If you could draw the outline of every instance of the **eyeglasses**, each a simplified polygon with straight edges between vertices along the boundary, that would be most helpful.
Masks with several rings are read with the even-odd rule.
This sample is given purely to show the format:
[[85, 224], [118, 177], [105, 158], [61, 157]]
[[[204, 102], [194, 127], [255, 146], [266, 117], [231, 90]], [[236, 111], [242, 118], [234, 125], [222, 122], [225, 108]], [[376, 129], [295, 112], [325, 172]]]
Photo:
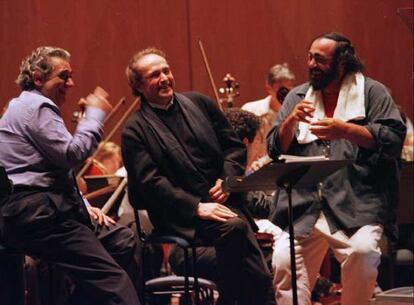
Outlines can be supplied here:
[[68, 82], [69, 79], [72, 78], [72, 71], [64, 70], [65, 71], [61, 71], [58, 75], [57, 73], [57, 77], [58, 77], [65, 82]]
[[72, 71], [68, 70], [63, 70], [56, 75], [52, 75], [47, 78], [49, 79], [53, 79], [51, 78], [57, 77], [64, 81], [65, 83], [69, 81], [72, 77]]
[[313, 59], [318, 64], [326, 64], [333, 58], [331, 57], [325, 57], [319, 54], [315, 54], [309, 53], [308, 56], [308, 60], [310, 63]]

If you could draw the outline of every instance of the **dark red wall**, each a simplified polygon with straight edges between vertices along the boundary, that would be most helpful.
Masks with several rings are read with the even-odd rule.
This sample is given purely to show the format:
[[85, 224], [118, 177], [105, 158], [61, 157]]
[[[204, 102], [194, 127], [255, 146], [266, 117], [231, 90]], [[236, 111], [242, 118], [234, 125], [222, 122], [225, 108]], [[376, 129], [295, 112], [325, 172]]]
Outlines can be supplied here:
[[[0, 63], [0, 107], [20, 91], [14, 83], [21, 59], [39, 45], [54, 45], [68, 49], [71, 53], [76, 85], [69, 97], [70, 102], [63, 106], [63, 114], [72, 131], [74, 126], [69, 119], [78, 99], [86, 95], [99, 84], [111, 94], [113, 104], [124, 95], [130, 104], [132, 98], [124, 76], [124, 69], [130, 57], [138, 50], [147, 46], [158, 46], [166, 51], [177, 82], [177, 91], [196, 90], [214, 96], [211, 88], [198, 46], [198, 39], [202, 39], [217, 87], [223, 86], [221, 79], [229, 72], [236, 77], [241, 87], [237, 105], [264, 96], [264, 77], [268, 68], [275, 63], [288, 62], [296, 75], [299, 83], [306, 80], [306, 57], [308, 45], [313, 37], [325, 31], [340, 31], [350, 37], [367, 66], [366, 74], [382, 82], [391, 89], [396, 101], [409, 116], [413, 119], [413, 27], [399, 16], [398, 9], [413, 7], [413, 0], [291, 0], [287, 1], [275, 0], [225, 0], [116, 0], [61, 1], [43, 0], [0, 0], [0, 16], [1, 20], [0, 41], [1, 50]], [[412, 9], [408, 14], [408, 19], [412, 18]], [[108, 126], [115, 124], [115, 119]]]

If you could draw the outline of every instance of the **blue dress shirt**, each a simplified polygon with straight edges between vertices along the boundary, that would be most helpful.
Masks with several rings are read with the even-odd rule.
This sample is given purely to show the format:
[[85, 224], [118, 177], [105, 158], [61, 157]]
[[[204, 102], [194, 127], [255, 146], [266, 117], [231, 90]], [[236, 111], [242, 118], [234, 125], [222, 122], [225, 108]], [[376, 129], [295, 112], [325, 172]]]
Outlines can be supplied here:
[[6, 112], [0, 120], [0, 166], [4, 166], [9, 177], [13, 182], [15, 186], [27, 186], [56, 188], [74, 187], [72, 169], [81, 165], [96, 147], [102, 135], [103, 121], [105, 117], [105, 112], [95, 107], [87, 107], [85, 118], [80, 121], [73, 136], [67, 129], [57, 105], [37, 91], [23, 91], [18, 97], [11, 100]]

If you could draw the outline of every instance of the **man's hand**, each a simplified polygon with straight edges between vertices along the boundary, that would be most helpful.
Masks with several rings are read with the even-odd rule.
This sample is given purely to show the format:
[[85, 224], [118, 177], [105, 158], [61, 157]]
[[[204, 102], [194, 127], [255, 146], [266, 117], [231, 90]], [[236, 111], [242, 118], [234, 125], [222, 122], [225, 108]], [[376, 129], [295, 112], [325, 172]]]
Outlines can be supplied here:
[[108, 228], [109, 224], [116, 224], [116, 222], [111, 218], [107, 216], [98, 208], [90, 206], [87, 207], [87, 208], [90, 215], [100, 226], [104, 225]]
[[313, 113], [315, 112], [315, 108], [313, 103], [309, 101], [305, 100], [302, 100], [301, 102], [297, 104], [289, 116], [288, 119], [296, 124], [300, 122], [310, 123], [311, 118], [313, 117]]
[[279, 131], [279, 135], [280, 149], [283, 153], [287, 152], [290, 146], [295, 135], [295, 131], [299, 122], [309, 123], [312, 118], [315, 111], [315, 108], [312, 102], [305, 100], [303, 100], [295, 106], [291, 113], [281, 125]]
[[330, 118], [325, 118], [311, 123], [309, 130], [316, 136], [320, 139], [325, 140], [334, 140], [341, 139], [346, 137], [347, 129], [347, 123], [344, 122], [338, 119]]
[[255, 172], [261, 168], [265, 165], [266, 165], [272, 162], [272, 159], [267, 155], [264, 156], [252, 162], [251, 166], [250, 167], [251, 171]]
[[[100, 109], [107, 113], [111, 112], [113, 108], [109, 102], [107, 100], [109, 96], [101, 87], [97, 87], [94, 91], [94, 93], [90, 94], [86, 97], [86, 103], [83, 101], [82, 103], [86, 104], [86, 106], [95, 107]], [[81, 103], [82, 99], [81, 101], [78, 103]]]
[[199, 203], [198, 207], [197, 208], [196, 214], [200, 219], [207, 220], [217, 221], [222, 222], [226, 222], [228, 219], [239, 216], [227, 207], [221, 204], [217, 203]]
[[345, 139], [359, 146], [369, 149], [374, 149], [377, 145], [375, 138], [367, 128], [353, 123], [341, 121], [342, 120], [331, 118], [325, 118], [318, 121], [311, 123], [309, 130], [315, 135], [319, 138], [323, 140], [330, 140]]
[[218, 203], [222, 204], [225, 203], [229, 196], [229, 193], [224, 191], [222, 188], [222, 184], [223, 180], [221, 179], [217, 179], [215, 186], [214, 186], [209, 190], [209, 194], [212, 201]]

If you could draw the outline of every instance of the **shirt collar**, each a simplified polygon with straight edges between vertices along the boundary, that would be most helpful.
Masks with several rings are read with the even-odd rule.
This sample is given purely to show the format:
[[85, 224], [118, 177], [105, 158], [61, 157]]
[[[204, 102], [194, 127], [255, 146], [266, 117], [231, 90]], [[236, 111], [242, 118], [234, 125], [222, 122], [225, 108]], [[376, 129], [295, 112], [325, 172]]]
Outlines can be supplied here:
[[166, 105], [161, 105], [153, 103], [152, 103], [148, 101], [148, 104], [153, 108], [164, 110], [166, 111], [167, 110], [173, 105], [174, 101], [174, 96], [173, 96], [169, 103], [165, 104]]

